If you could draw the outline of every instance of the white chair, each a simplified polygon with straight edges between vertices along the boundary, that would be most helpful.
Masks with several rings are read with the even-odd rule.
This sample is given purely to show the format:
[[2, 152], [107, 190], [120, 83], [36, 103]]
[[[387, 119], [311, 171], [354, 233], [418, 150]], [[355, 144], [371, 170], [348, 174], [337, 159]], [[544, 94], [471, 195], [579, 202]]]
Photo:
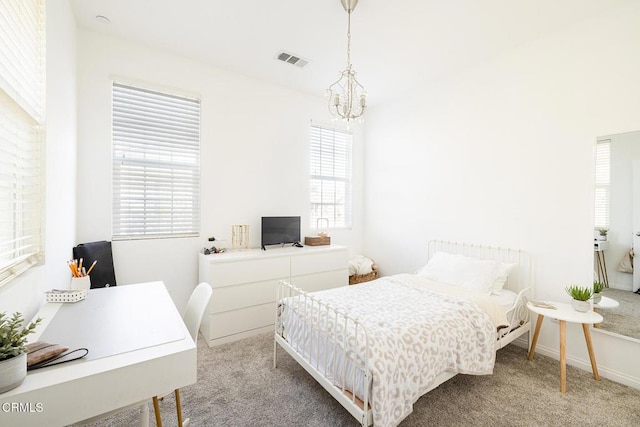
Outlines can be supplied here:
[[[213, 291], [211, 287], [208, 283], [202, 282], [193, 291], [188, 301], [186, 309], [183, 315], [183, 320], [194, 342], [197, 344], [197, 340], [198, 332], [202, 318], [211, 298]], [[179, 389], [175, 389], [174, 392], [176, 403], [177, 418], [179, 427], [183, 426], [181, 405]], [[158, 396], [153, 396], [153, 403], [157, 427], [162, 427], [162, 422], [160, 412]], [[188, 425], [189, 419], [184, 421], [184, 425]]]

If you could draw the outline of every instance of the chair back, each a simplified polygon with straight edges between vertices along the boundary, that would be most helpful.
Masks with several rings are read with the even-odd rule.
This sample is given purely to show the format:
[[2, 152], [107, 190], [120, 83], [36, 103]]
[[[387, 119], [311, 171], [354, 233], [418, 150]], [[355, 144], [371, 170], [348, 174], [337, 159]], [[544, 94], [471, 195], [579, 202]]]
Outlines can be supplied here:
[[184, 322], [195, 343], [197, 341], [197, 336], [202, 318], [211, 298], [213, 291], [210, 285], [206, 282], [202, 282], [195, 288], [190, 297], [183, 317]]
[[[91, 283], [90, 288], [100, 288], [112, 286], [116, 286], [116, 280], [112, 252], [112, 245], [110, 241], [95, 241], [97, 242], [82, 243], [72, 248], [73, 258], [78, 260], [82, 258], [87, 271], [91, 270], [89, 275]], [[95, 260], [95, 263], [92, 269], [91, 267]]]

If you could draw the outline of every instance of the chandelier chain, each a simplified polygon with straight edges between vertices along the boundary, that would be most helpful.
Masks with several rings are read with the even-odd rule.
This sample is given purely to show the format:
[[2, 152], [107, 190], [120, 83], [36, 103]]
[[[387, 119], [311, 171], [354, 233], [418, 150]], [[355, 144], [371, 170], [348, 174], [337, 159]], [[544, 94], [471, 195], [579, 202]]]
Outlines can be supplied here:
[[348, 15], [347, 30], [347, 68], [343, 71], [339, 73], [339, 79], [330, 85], [326, 92], [328, 100], [329, 113], [337, 118], [341, 118], [348, 123], [353, 120], [361, 121], [367, 106], [366, 101], [366, 90], [358, 81], [356, 77], [356, 73], [351, 63], [351, 13], [358, 0], [342, 0], [343, 6]]
[[348, 13], [348, 18], [347, 37], [347, 63], [349, 67], [351, 65], [350, 56], [350, 45], [351, 41], [350, 22], [351, 10], [349, 10]]

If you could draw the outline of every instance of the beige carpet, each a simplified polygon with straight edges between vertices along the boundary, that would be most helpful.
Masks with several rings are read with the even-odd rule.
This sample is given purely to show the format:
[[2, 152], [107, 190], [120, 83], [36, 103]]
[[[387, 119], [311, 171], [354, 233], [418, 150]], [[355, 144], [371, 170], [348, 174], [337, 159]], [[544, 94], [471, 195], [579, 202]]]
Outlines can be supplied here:
[[[490, 376], [473, 376], [459, 375], [419, 399], [414, 406], [414, 412], [401, 423], [400, 427], [452, 426], [640, 426], [640, 391], [604, 379], [598, 382], [593, 379], [591, 373], [569, 367], [567, 371], [567, 393], [563, 396], [559, 391], [559, 365], [556, 360], [538, 355], [529, 363], [524, 349], [511, 345], [499, 351], [494, 374]], [[278, 369], [272, 369], [273, 342], [271, 333], [217, 347], [210, 348], [200, 339], [198, 345], [198, 383], [182, 389], [183, 410], [186, 417], [190, 417], [192, 426], [355, 426], [360, 425], [282, 349], [278, 349]], [[131, 426], [136, 410], [119, 414], [95, 426]], [[173, 398], [167, 398], [161, 403], [164, 426], [176, 426]]]

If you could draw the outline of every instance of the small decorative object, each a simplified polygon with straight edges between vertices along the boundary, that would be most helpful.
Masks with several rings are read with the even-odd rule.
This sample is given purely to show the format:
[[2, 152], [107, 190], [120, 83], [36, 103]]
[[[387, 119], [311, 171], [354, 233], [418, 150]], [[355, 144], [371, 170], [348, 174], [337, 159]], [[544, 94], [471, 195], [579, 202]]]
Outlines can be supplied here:
[[601, 227], [597, 229], [598, 231], [599, 237], [598, 235], [598, 240], [605, 241], [607, 240], [608, 229], [603, 227]]
[[[215, 246], [211, 246], [210, 248], [208, 247], [204, 247], [202, 251], [203, 254], [206, 255], [221, 253], [226, 252], [226, 248], [219, 248]], [[208, 238], [208, 241], [211, 242], [217, 241], [217, 239], [213, 236]]]
[[531, 301], [531, 305], [532, 305], [536, 307], [542, 308], [555, 310], [556, 308], [554, 305], [548, 302], [542, 301]]
[[571, 304], [573, 308], [577, 311], [582, 312], [586, 312], [591, 309], [591, 305], [588, 299], [591, 299], [593, 292], [593, 288], [589, 287], [581, 287], [576, 285], [572, 285], [564, 289], [573, 298]]
[[54, 289], [45, 293], [47, 302], [58, 303], [72, 303], [80, 301], [85, 299], [87, 295], [87, 289], [78, 289], [64, 290]]
[[23, 321], [22, 315], [16, 311], [10, 318], [6, 316], [6, 313], [0, 313], [0, 393], [13, 389], [21, 384], [26, 376], [27, 370], [26, 338], [28, 334], [33, 332], [37, 324], [41, 322], [40, 317], [24, 328], [22, 327]]
[[249, 225], [232, 225], [232, 248], [237, 249], [241, 248], [248, 249], [249, 247]]
[[598, 281], [594, 281], [593, 284], [593, 295], [592, 299], [594, 304], [598, 304], [601, 300], [602, 296], [601, 293], [604, 288], [605, 288], [605, 284], [602, 282]]
[[327, 232], [328, 227], [329, 223], [328, 219], [324, 218], [317, 218], [317, 236], [309, 236], [305, 237], [305, 245], [312, 246], [331, 245], [331, 239]]

